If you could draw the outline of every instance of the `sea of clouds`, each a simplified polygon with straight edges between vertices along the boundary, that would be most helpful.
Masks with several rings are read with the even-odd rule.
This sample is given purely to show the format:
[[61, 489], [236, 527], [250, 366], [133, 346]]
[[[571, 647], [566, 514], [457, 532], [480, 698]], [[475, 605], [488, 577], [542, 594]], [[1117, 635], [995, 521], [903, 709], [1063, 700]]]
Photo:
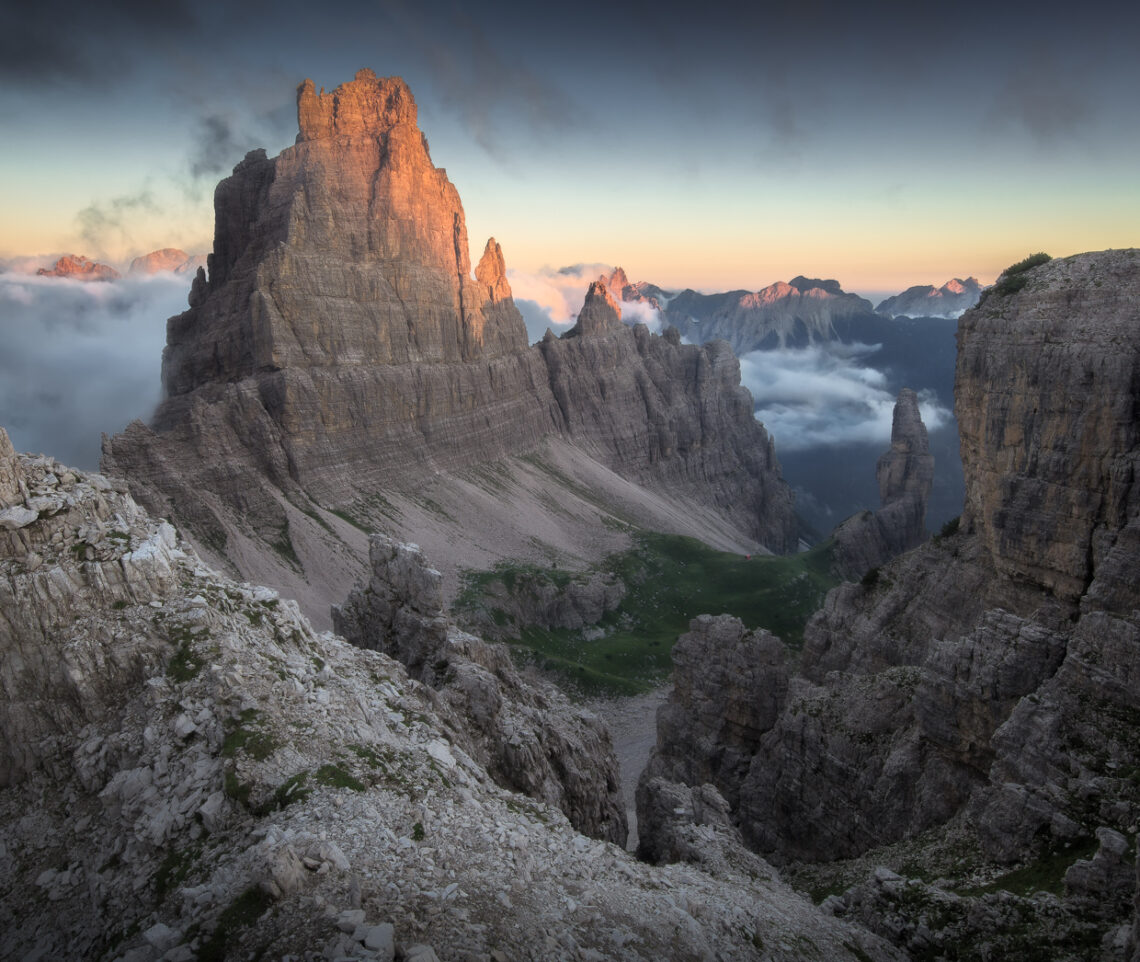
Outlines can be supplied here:
[[7, 430], [17, 451], [47, 453], [67, 464], [87, 470], [98, 469], [102, 433], [116, 433], [134, 418], [149, 419], [161, 395], [160, 370], [167, 318], [186, 309], [190, 277], [167, 274], [125, 278], [112, 282], [88, 282], [23, 273], [10, 262], [8, 271], [0, 274], [0, 424]]
[[[756, 414], [776, 441], [778, 450], [790, 451], [835, 445], [890, 442], [895, 394], [889, 389], [887, 374], [872, 365], [878, 345], [830, 343], [806, 348], [751, 352], [740, 359], [742, 382], [752, 393], [756, 403]], [[929, 432], [938, 429], [952, 421], [952, 414], [931, 391], [920, 391], [919, 400], [920, 413]]]

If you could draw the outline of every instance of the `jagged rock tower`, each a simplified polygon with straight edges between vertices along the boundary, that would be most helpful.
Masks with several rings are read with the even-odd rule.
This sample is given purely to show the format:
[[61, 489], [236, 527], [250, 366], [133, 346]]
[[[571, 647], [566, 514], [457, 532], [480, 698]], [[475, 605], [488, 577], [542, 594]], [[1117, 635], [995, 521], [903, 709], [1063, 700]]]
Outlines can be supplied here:
[[876, 470], [881, 506], [877, 512], [862, 512], [842, 523], [834, 532], [836, 548], [835, 565], [844, 577], [856, 578], [896, 556], [921, 544], [926, 537], [925, 522], [926, 510], [934, 475], [934, 458], [929, 452], [928, 434], [919, 410], [917, 395], [910, 388], [902, 388], [893, 409], [891, 447], [878, 459]]
[[173, 516], [209, 553], [243, 575], [294, 592], [317, 620], [366, 570], [366, 527], [417, 540], [451, 568], [488, 565], [503, 556], [582, 557], [614, 540], [601, 515], [613, 510], [649, 527], [693, 533], [742, 550], [758, 542], [777, 552], [795, 547], [793, 505], [766, 432], [752, 417], [750, 395], [739, 385], [739, 367], [725, 346], [693, 347], [622, 325], [603, 286], [588, 296], [578, 337], [530, 347], [509, 287], [501, 247], [491, 238], [472, 278], [463, 208], [444, 170], [434, 167], [416, 120], [416, 104], [403, 81], [365, 71], [328, 94], [306, 81], [298, 90], [299, 139], [276, 158], [252, 151], [217, 188], [214, 251], [192, 286], [189, 311], [170, 319], [162, 372], [166, 395], [149, 428], [137, 421], [104, 445], [104, 469], [130, 478], [133, 495], [157, 513]]

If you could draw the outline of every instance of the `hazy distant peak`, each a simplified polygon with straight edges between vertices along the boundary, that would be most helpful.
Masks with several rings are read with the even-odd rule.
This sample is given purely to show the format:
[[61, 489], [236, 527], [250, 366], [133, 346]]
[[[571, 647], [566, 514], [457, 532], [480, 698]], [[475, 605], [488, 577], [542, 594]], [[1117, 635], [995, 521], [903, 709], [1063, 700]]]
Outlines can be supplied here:
[[930, 317], [956, 317], [977, 303], [983, 287], [976, 278], [972, 276], [966, 279], [954, 278], [937, 288], [932, 285], [916, 285], [899, 294], [884, 300], [875, 309], [877, 313], [889, 316]]

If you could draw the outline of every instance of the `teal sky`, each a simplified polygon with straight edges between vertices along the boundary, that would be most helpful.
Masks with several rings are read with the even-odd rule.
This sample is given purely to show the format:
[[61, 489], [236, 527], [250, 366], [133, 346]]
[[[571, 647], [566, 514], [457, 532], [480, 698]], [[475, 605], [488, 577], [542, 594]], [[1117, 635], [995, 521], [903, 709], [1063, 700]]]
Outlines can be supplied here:
[[0, 40], [0, 257], [66, 252], [119, 260], [162, 246], [207, 250], [212, 236], [212, 189], [249, 148], [283, 149], [295, 136], [294, 88], [306, 77], [330, 89], [364, 66], [408, 80], [437, 165], [446, 167], [464, 202], [475, 255], [490, 234], [502, 242], [509, 267], [526, 272], [580, 262], [621, 263], [633, 278], [708, 289], [757, 288], [799, 273], [837, 278], [850, 290], [882, 292], [974, 274], [988, 283], [1003, 266], [1039, 248], [1056, 255], [1139, 243], [1140, 15], [1133, 5], [1094, 2], [1063, 12], [1038, 4], [963, 4], [926, 12], [903, 3], [685, 6], [580, 4], [551, 12], [532, 4], [250, 4], [238, 15], [217, 3], [83, 5], [69, 1], [26, 14]]

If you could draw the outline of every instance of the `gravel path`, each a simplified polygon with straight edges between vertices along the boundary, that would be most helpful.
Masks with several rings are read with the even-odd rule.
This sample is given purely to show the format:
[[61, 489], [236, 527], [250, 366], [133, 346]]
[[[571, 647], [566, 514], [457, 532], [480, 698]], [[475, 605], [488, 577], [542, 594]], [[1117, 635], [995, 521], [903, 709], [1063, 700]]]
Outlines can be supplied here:
[[666, 684], [647, 693], [631, 697], [603, 698], [589, 700], [585, 705], [605, 720], [610, 730], [620, 767], [622, 788], [630, 829], [626, 847], [631, 851], [636, 849], [638, 839], [635, 800], [637, 783], [656, 740], [656, 711], [672, 692], [672, 685]]

